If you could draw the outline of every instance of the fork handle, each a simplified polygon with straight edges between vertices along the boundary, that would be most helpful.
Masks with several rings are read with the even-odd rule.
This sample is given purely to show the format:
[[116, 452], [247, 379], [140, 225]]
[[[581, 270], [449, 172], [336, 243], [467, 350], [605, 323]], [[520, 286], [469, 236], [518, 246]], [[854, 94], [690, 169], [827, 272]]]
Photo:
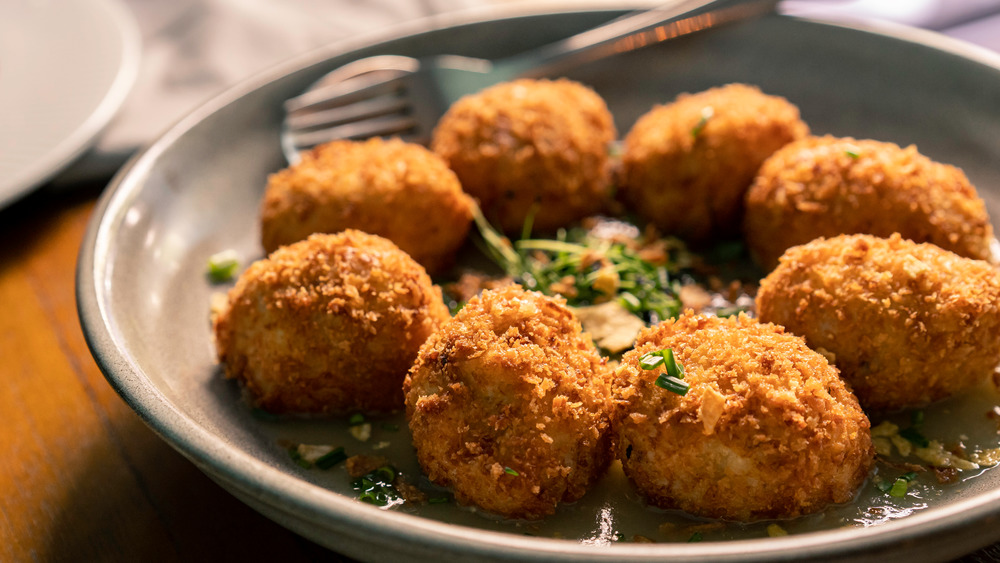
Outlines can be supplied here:
[[600, 26], [548, 45], [520, 54], [494, 61], [494, 69], [513, 76], [533, 78], [562, 75], [564, 71], [589, 62], [656, 43], [727, 22], [745, 19], [775, 11], [778, 0], [674, 0], [657, 7], [628, 14]]

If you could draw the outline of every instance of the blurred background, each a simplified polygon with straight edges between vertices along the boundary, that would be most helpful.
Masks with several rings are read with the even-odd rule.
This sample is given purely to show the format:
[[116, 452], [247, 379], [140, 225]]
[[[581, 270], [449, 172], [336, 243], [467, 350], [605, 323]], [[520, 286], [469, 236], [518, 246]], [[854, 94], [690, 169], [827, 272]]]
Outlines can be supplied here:
[[[485, 15], [496, 9], [540, 9], [537, 2], [477, 0], [1, 0], [0, 5], [0, 241], [0, 414], [0, 561], [228, 561], [232, 560], [337, 561], [341, 558], [263, 518], [220, 488], [148, 429], [106, 382], [91, 356], [78, 323], [74, 296], [75, 260], [97, 199], [115, 172], [130, 157], [199, 105], [257, 73], [335, 42], [359, 42], [393, 33], [400, 27], [471, 12]], [[934, 30], [988, 50], [1000, 51], [1000, 0], [786, 0], [780, 8], [787, 13], [823, 19], [876, 19]], [[545, 5], [610, 7], [616, 3], [579, 0]], [[996, 548], [969, 556], [966, 561], [1000, 560]]]

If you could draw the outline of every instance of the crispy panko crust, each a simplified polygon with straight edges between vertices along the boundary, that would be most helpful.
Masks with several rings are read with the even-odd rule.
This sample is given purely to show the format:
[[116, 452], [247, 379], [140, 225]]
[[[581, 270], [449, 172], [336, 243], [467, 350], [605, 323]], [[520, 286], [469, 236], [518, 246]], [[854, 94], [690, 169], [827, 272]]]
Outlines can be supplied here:
[[388, 238], [430, 271], [441, 271], [453, 262], [455, 252], [463, 243], [471, 225], [473, 200], [463, 192], [458, 179], [442, 159], [422, 146], [393, 139], [386, 141], [375, 138], [362, 142], [336, 141], [319, 146], [304, 154], [301, 161], [270, 176], [261, 209], [262, 244], [268, 253], [316, 233], [334, 233], [351, 228]]
[[967, 389], [991, 374], [1000, 361], [1000, 272], [986, 262], [961, 257], [931, 244], [916, 244], [895, 234], [887, 240], [867, 235], [843, 235], [787, 249], [777, 268], [763, 280], [755, 302], [760, 319], [785, 326], [788, 331], [803, 336], [811, 347], [834, 354], [834, 361], [866, 409], [889, 410], [921, 405]]
[[[818, 511], [831, 503], [849, 502], [868, 474], [874, 462], [869, 420], [833, 367], [800, 338], [783, 332], [780, 326], [760, 323], [744, 315], [725, 319], [695, 315], [689, 311], [674, 321], [668, 321], [642, 331], [635, 349], [625, 354], [615, 374], [614, 390], [619, 410], [616, 418], [617, 454], [627, 475], [647, 501], [662, 508], [678, 508], [699, 516], [741, 521], [793, 517]], [[683, 397], [653, 384], [663, 369], [642, 370], [638, 362], [642, 355], [670, 347], [685, 370], [690, 390]]]
[[528, 215], [535, 210], [534, 228], [548, 232], [602, 210], [609, 201], [610, 175], [609, 143], [617, 136], [612, 117], [603, 99], [587, 86], [564, 79], [551, 81], [523, 79], [497, 85], [458, 100], [441, 119], [433, 134], [432, 149], [444, 158], [459, 177], [464, 190], [478, 200], [487, 217], [508, 232], [519, 232]]
[[861, 233], [887, 237], [896, 232], [916, 242], [928, 242], [969, 258], [988, 259], [993, 230], [984, 204], [962, 171], [955, 167], [935, 162], [920, 154], [913, 145], [904, 149], [892, 143], [825, 136], [807, 138], [785, 146], [763, 164], [753, 185], [746, 194], [745, 237], [754, 259], [767, 270], [773, 269], [785, 249], [821, 237]]
[[[743, 198], [762, 162], [783, 145], [808, 134], [808, 127], [800, 118], [798, 108], [783, 98], [763, 94], [758, 88], [741, 84], [731, 84], [695, 94], [681, 94], [673, 103], [655, 107], [637, 121], [624, 140], [622, 197], [630, 208], [668, 233], [696, 242], [737, 233], [743, 212]], [[711, 117], [703, 115], [707, 108], [711, 108]]]
[[215, 330], [219, 360], [224, 363], [226, 376], [243, 382], [256, 406], [275, 413], [323, 413], [338, 414], [357, 411], [389, 411], [403, 408], [402, 381], [426, 338], [450, 317], [438, 287], [434, 286], [423, 268], [386, 239], [351, 229], [334, 235], [319, 234], [280, 249], [249, 266], [229, 293], [229, 306], [215, 319]]
[[604, 474], [611, 459], [611, 372], [563, 301], [512, 285], [485, 292], [469, 301], [457, 316], [426, 342], [405, 381], [407, 415], [419, 461], [431, 481], [453, 487], [457, 500], [506, 517], [536, 519], [553, 513], [558, 503], [576, 501]]

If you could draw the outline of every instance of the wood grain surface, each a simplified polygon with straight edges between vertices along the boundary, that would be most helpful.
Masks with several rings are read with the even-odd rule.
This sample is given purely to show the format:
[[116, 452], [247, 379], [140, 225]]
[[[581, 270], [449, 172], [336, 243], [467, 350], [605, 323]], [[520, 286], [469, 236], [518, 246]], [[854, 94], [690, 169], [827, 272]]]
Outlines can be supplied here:
[[344, 561], [338, 556], [274, 524], [225, 492], [152, 432], [109, 386], [89, 353], [77, 316], [74, 287], [77, 254], [100, 187], [87, 186], [68, 194], [37, 193], [0, 212], [0, 411], [3, 420], [0, 434], [0, 532], [0, 561]]

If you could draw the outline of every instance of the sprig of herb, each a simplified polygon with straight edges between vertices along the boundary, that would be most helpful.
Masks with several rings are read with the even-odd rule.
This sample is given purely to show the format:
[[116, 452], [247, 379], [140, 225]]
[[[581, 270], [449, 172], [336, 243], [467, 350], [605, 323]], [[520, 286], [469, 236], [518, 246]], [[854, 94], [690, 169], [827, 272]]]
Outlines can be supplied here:
[[509, 467], [504, 467], [504, 472], [509, 475], [515, 476], [519, 476], [521, 474], [515, 470]]
[[647, 353], [639, 358], [639, 366], [645, 370], [652, 370], [661, 366], [665, 368], [665, 373], [660, 374], [655, 381], [655, 385], [682, 396], [688, 392], [690, 385], [683, 380], [685, 373], [684, 366], [675, 359], [672, 349], [668, 348]]

